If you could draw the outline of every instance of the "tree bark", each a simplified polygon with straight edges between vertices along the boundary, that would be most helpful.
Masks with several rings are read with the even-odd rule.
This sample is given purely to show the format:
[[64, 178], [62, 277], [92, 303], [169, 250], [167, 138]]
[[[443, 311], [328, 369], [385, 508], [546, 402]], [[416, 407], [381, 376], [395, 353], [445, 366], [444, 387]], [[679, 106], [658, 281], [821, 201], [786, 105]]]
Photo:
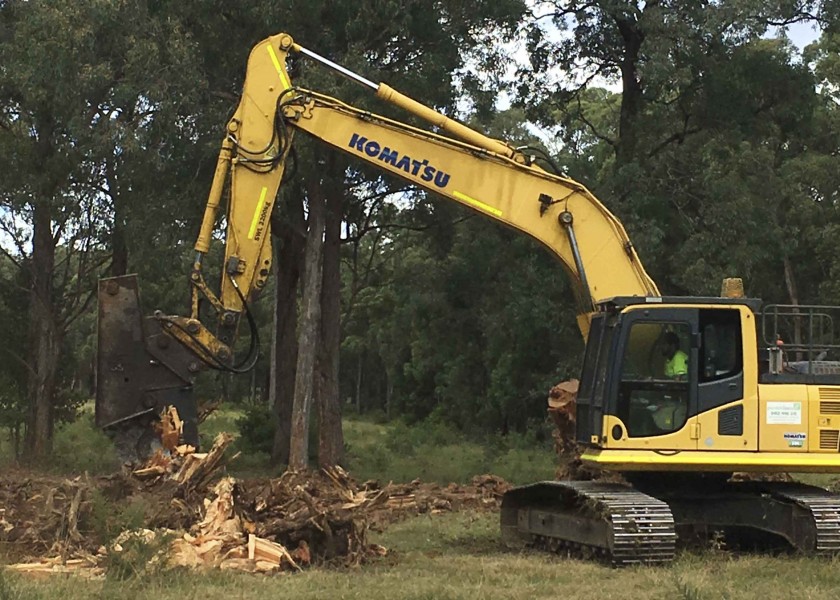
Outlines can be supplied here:
[[297, 325], [297, 291], [300, 278], [305, 238], [301, 235], [305, 227], [302, 202], [293, 200], [289, 204], [289, 223], [280, 223], [276, 230], [275, 247], [273, 267], [276, 285], [273, 334], [268, 395], [276, 423], [272, 449], [272, 460], [274, 464], [289, 464], [289, 459], [296, 366], [298, 354]]
[[24, 446], [27, 459], [42, 459], [50, 453], [52, 448], [53, 408], [60, 344], [60, 333], [57, 326], [52, 294], [52, 281], [55, 263], [55, 244], [51, 227], [51, 213], [49, 200], [42, 198], [34, 205], [33, 244], [31, 263], [30, 311], [29, 335], [30, 345], [30, 367], [27, 389], [29, 408]]
[[[785, 282], [791, 306], [799, 306], [799, 296], [792, 264], [789, 257], [786, 253], [783, 257], [783, 263]], [[803, 343], [802, 338], [802, 319], [799, 315], [798, 309], [793, 309], [794, 338], [793, 343], [800, 346]], [[798, 352], [795, 359], [798, 361], [803, 359], [803, 354]], [[813, 341], [809, 339], [809, 343]]]
[[318, 461], [320, 468], [341, 464], [344, 457], [344, 443], [341, 416], [341, 406], [339, 386], [339, 362], [341, 309], [340, 252], [343, 190], [339, 186], [331, 191], [326, 201], [326, 217], [323, 262], [323, 281], [321, 295], [321, 341], [319, 345], [318, 366], [318, 391], [317, 395], [319, 444]]
[[620, 67], [622, 82], [622, 92], [620, 109], [618, 142], [616, 150], [616, 166], [620, 167], [627, 164], [636, 158], [638, 116], [641, 110], [643, 98], [643, 92], [638, 73], [638, 65], [641, 46], [644, 39], [644, 34], [636, 21], [623, 17], [616, 17], [616, 23], [623, 42], [623, 55], [620, 62]]
[[295, 382], [289, 463], [291, 469], [301, 470], [308, 467], [310, 413], [317, 387], [317, 359], [321, 322], [321, 300], [324, 226], [325, 214], [325, 194], [319, 181], [311, 181], [307, 186], [307, 195], [309, 202], [309, 214], [304, 265], [303, 281], [304, 285]]
[[361, 415], [361, 393], [363, 370], [363, 363], [364, 353], [360, 351], [357, 361], [357, 366], [355, 392], [356, 413]]
[[110, 275], [115, 277], [127, 274], [128, 270], [128, 252], [125, 234], [125, 224], [120, 218], [120, 214], [115, 214], [113, 229], [111, 233], [112, 256], [112, 260], [110, 268]]

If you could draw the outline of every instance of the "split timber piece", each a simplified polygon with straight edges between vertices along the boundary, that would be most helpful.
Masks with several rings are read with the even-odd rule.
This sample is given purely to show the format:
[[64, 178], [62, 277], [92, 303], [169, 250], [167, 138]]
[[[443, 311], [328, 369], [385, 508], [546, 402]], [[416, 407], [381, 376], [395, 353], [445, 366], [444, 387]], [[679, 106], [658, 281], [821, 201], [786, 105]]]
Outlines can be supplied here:
[[512, 489], [503, 496], [501, 511], [502, 536], [505, 541], [529, 545], [587, 557], [599, 557], [615, 566], [626, 566], [636, 564], [663, 564], [674, 560], [676, 536], [672, 514], [666, 502], [640, 492], [627, 485], [589, 481], [546, 481]]
[[689, 528], [707, 534], [722, 530], [726, 539], [729, 531], [743, 540], [744, 533], [754, 547], [761, 534], [770, 534], [786, 541], [794, 550], [810, 556], [829, 556], [840, 554], [840, 497], [819, 487], [791, 482], [730, 482], [715, 490], [703, 492], [675, 492], [658, 495], [670, 505], [679, 531]]

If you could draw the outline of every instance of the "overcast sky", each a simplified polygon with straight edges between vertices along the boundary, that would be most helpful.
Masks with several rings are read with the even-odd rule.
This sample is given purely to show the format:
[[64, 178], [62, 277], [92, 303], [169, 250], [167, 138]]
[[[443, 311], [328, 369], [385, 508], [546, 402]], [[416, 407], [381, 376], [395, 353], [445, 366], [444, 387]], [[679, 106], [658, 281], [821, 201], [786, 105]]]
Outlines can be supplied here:
[[814, 25], [806, 23], [798, 23], [788, 27], [787, 32], [788, 36], [795, 45], [801, 50], [806, 46], [817, 39], [819, 32]]

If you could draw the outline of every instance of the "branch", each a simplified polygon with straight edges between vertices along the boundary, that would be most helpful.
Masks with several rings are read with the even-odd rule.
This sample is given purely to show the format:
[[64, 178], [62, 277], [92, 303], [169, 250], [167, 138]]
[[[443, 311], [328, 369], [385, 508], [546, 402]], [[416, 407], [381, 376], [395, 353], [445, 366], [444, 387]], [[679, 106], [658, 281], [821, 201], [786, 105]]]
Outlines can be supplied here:
[[239, 97], [235, 94], [230, 92], [218, 90], [210, 91], [210, 95], [227, 101], [234, 102], [239, 102]]
[[79, 309], [74, 312], [68, 310], [60, 320], [60, 321], [65, 328], [68, 327], [83, 314], [86, 312], [97, 290], [94, 288], [88, 292], [84, 300], [81, 304], [76, 303]]
[[6, 351], [5, 352], [26, 369], [30, 375], [35, 373], [34, 369], [31, 366], [24, 358], [16, 353], [9, 349], [7, 345], [5, 345], [1, 348]]
[[578, 107], [578, 117], [596, 138], [607, 143], [613, 148], [617, 148], [617, 141], [599, 133], [595, 126], [587, 119], [583, 113], [582, 105], [581, 103], [579, 94], [576, 94], [576, 99]]
[[[23, 242], [17, 237], [16, 232], [11, 229], [4, 219], [0, 219], [0, 227], [11, 239], [14, 243], [18, 251], [21, 256], [26, 256], [27, 254], [23, 245]], [[6, 253], [13, 262], [20, 268], [23, 266], [10, 255]]]
[[17, 259], [1, 246], [0, 247], [0, 252], [10, 260], [19, 270], [23, 270], [23, 265]]
[[699, 127], [689, 128], [689, 122], [692, 115], [685, 111], [683, 106], [683, 124], [682, 131], [676, 132], [661, 142], [647, 153], [649, 158], [654, 156], [667, 146], [676, 141], [681, 144], [687, 136], [700, 132], [703, 129]]
[[534, 14], [534, 9], [530, 9], [527, 11], [534, 21], [538, 21], [549, 17], [555, 19], [575, 15], [578, 13], [591, 9], [597, 9], [599, 7], [597, 2], [588, 2], [582, 5], [572, 8], [559, 9], [539, 15]]
[[[802, 22], [813, 21], [823, 26], [828, 25], [828, 20], [818, 15], [805, 11], [798, 11], [789, 17], [778, 21], [770, 19], [764, 19], [763, 22], [770, 26], [781, 27]], [[757, 16], [756, 20], [761, 20]]]

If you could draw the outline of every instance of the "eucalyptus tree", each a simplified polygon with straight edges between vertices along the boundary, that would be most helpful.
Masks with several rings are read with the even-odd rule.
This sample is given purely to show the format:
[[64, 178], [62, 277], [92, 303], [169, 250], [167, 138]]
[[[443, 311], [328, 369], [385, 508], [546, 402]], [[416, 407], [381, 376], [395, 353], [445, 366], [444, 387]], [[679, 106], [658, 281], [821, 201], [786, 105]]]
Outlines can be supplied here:
[[154, 188], [164, 182], [155, 169], [167, 160], [154, 143], [155, 126], [162, 98], [170, 106], [189, 89], [179, 88], [170, 76], [187, 57], [188, 46], [170, 21], [156, 20], [147, 3], [98, 1], [11, 1], [0, 4], [0, 53], [4, 57], [0, 70], [0, 144], [8, 161], [0, 176], [0, 205], [4, 234], [2, 246], [9, 260], [25, 273], [29, 290], [28, 306], [27, 385], [28, 409], [26, 448], [28, 455], [39, 458], [50, 450], [62, 352], [75, 352], [64, 344], [68, 328], [90, 307], [96, 278], [109, 264], [118, 273], [127, 269], [125, 221], [133, 217], [135, 224], [155, 214]]

